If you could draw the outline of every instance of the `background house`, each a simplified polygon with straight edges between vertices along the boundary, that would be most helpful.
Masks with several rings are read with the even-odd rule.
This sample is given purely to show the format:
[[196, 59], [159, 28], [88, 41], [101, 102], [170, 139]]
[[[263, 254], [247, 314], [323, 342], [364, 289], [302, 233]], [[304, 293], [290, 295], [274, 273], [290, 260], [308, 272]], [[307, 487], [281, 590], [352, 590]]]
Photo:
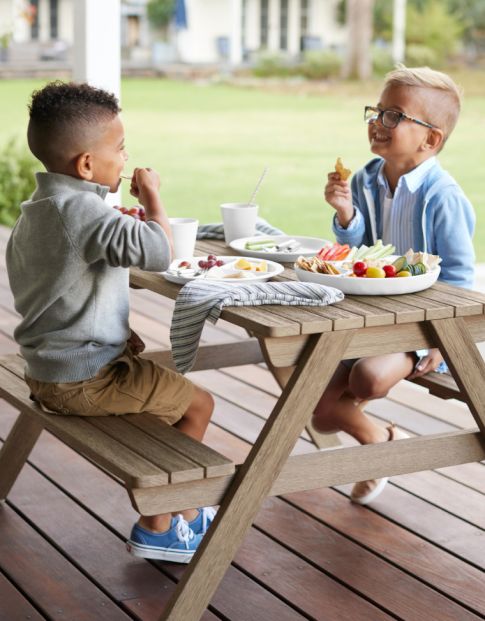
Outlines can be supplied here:
[[[296, 57], [305, 49], [341, 48], [345, 40], [345, 28], [337, 22], [336, 15], [338, 0], [177, 0], [184, 5], [186, 19], [181, 23], [174, 23], [169, 33], [169, 41], [165, 42], [162, 56], [158, 45], [158, 61], [175, 60], [192, 64], [228, 61], [235, 65], [248, 61], [261, 51], [286, 53], [289, 57]], [[46, 59], [60, 57], [73, 45], [74, 0], [0, 0], [0, 32], [11, 32], [14, 45], [21, 44], [40, 50], [39, 57]], [[121, 0], [121, 43], [125, 58], [150, 59], [159, 38], [159, 34], [150, 27], [146, 10], [147, 0]]]

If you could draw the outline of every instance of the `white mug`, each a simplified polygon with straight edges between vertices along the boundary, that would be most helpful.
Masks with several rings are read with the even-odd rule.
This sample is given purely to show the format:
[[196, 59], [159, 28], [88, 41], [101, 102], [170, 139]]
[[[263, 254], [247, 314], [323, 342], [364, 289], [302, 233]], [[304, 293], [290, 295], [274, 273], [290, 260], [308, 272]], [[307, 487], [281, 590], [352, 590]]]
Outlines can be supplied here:
[[220, 205], [220, 208], [223, 222], [226, 245], [236, 239], [253, 236], [256, 230], [256, 222], [258, 211], [258, 205], [254, 204], [240, 203], [226, 203]]
[[169, 218], [169, 223], [171, 228], [173, 239], [173, 246], [174, 250], [173, 255], [173, 259], [188, 258], [194, 255], [195, 246], [198, 227], [198, 220], [191, 218]]

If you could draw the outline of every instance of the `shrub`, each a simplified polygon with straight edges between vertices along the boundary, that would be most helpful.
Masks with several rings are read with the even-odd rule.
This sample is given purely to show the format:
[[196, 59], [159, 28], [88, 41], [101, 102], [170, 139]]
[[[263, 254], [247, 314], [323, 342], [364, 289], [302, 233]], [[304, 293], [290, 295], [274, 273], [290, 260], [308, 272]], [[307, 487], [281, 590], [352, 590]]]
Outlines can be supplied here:
[[381, 76], [389, 71], [393, 68], [393, 64], [392, 55], [389, 47], [380, 45], [378, 46], [376, 45], [372, 47], [371, 55], [372, 53], [372, 62], [373, 70], [377, 75]]
[[304, 60], [298, 69], [298, 72], [305, 76], [306, 78], [314, 80], [328, 79], [329, 78], [338, 76], [340, 74], [342, 63], [341, 57], [335, 52], [328, 50], [324, 51], [307, 51], [304, 56]]
[[34, 173], [41, 167], [38, 163], [30, 154], [26, 148], [20, 146], [15, 139], [11, 139], [0, 152], [0, 223], [10, 226], [14, 224], [20, 212], [20, 203], [29, 198], [33, 191], [35, 186], [35, 180]]
[[286, 58], [278, 54], [264, 53], [259, 56], [252, 72], [258, 77], [287, 77], [294, 74], [294, 70]]
[[425, 45], [417, 44], [409, 44], [406, 49], [406, 65], [411, 67], [424, 66], [435, 67], [439, 65], [439, 61], [438, 56], [435, 50]]

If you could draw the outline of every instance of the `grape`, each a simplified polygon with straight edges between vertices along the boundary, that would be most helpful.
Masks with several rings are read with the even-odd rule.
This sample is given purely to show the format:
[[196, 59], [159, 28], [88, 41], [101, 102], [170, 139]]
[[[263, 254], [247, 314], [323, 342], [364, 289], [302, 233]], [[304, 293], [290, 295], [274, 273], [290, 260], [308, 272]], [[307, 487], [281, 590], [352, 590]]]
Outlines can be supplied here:
[[217, 260], [216, 262], [216, 266], [220, 267], [224, 265], [224, 261], [222, 260]]
[[213, 259], [208, 259], [206, 263], [208, 268], [211, 268], [215, 266], [217, 262], [217, 261]]
[[210, 254], [207, 256], [207, 260], [209, 261], [214, 260], [212, 261], [217, 261], [217, 256], [213, 255], [214, 254]]
[[198, 263], [199, 267], [203, 268], [201, 269], [206, 269], [208, 267], [207, 263], [208, 262], [204, 260], [200, 260]]

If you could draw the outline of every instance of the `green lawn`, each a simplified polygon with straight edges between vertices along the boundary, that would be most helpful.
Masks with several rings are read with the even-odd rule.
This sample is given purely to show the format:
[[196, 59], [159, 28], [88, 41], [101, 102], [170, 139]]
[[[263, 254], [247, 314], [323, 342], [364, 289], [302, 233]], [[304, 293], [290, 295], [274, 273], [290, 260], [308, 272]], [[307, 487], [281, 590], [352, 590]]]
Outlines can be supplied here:
[[[346, 165], [355, 170], [370, 158], [362, 115], [364, 105], [376, 102], [380, 87], [379, 81], [364, 85], [335, 84], [324, 94], [303, 95], [293, 92], [266, 92], [221, 85], [201, 85], [154, 79], [124, 79], [122, 90], [123, 115], [131, 166], [151, 166], [160, 172], [162, 179], [162, 195], [170, 215], [197, 216], [201, 222], [220, 221], [218, 206], [221, 202], [246, 201], [264, 167], [269, 166], [268, 174], [258, 196], [260, 215], [289, 233], [329, 237], [332, 209], [323, 201], [322, 194], [327, 172], [333, 167], [337, 155], [341, 155]], [[460, 183], [475, 207], [479, 223], [483, 221], [485, 188], [484, 159], [478, 154], [482, 147], [485, 94], [477, 85], [484, 82], [481, 72], [464, 76], [468, 94], [459, 124], [440, 158], [442, 164]], [[22, 136], [25, 131], [27, 115], [26, 104], [30, 92], [43, 83], [27, 80], [2, 80], [0, 84], [0, 145], [14, 134]], [[475, 244], [479, 261], [485, 261], [485, 230], [477, 225]], [[123, 202], [128, 205], [133, 201], [125, 190]]]

